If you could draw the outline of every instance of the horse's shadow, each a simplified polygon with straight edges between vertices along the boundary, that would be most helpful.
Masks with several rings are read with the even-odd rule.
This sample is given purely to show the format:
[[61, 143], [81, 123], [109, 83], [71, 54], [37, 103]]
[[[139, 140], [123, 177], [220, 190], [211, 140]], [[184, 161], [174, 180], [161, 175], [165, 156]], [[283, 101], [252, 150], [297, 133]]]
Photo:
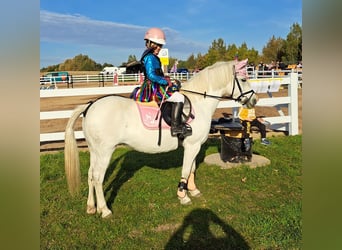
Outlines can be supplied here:
[[[134, 174], [138, 171], [144, 166], [148, 166], [152, 168], [160, 169], [164, 169], [177, 168], [182, 166], [184, 149], [180, 147], [176, 150], [164, 153], [152, 154], [148, 154], [142, 153], [132, 150], [125, 153], [119, 156], [112, 161], [109, 166], [106, 172], [104, 180], [104, 188], [105, 196], [108, 196], [107, 203], [108, 207], [112, 206], [121, 186], [127, 181], [134, 176]], [[196, 158], [196, 165], [198, 170], [201, 162], [203, 162], [205, 157], [205, 153], [208, 147], [216, 142], [208, 142], [202, 145], [201, 149]], [[175, 182], [179, 182], [180, 175], [175, 177]]]
[[250, 249], [249, 245], [239, 233], [221, 219], [209, 209], [201, 209], [199, 208], [192, 211], [185, 217], [183, 223], [175, 233], [171, 237], [164, 249], [166, 250], [177, 249], [246, 249]]

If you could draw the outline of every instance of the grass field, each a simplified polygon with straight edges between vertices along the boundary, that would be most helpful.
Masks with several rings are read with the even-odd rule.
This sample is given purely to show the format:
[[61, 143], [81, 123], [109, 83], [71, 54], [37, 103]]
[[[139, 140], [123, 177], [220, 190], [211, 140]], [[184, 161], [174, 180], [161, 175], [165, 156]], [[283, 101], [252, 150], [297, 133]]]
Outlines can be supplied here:
[[82, 180], [81, 194], [74, 198], [69, 197], [64, 172], [64, 159], [63, 152], [41, 155], [40, 183], [41, 191], [40, 230], [41, 249], [300, 249], [302, 237], [302, 157], [301, 152], [302, 136], [271, 137], [272, 145], [268, 147], [261, 145], [259, 140], [255, 140], [253, 152], [264, 156], [271, 160], [271, 165], [254, 169], [244, 166], [232, 169], [221, 169], [217, 166], [204, 164], [203, 160], [206, 155], [218, 152], [220, 143], [219, 139], [210, 139], [204, 144], [198, 157], [197, 184], [203, 195], [198, 198], [193, 198], [191, 206], [181, 206], [176, 196], [176, 189], [180, 175], [182, 160], [182, 149], [167, 153], [151, 155], [143, 154], [121, 146], [114, 154], [105, 178], [104, 186], [107, 203], [113, 212], [113, 216], [105, 221], [98, 215], [89, 216], [85, 213], [87, 194], [87, 174], [89, 163], [89, 152], [80, 152]]

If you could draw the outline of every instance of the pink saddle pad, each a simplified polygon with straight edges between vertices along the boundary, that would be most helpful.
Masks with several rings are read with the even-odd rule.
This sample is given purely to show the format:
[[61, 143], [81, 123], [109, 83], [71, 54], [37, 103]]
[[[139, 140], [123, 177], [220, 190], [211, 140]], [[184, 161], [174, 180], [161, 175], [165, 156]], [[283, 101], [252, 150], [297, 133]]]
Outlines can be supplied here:
[[[161, 114], [159, 110], [158, 104], [156, 102], [152, 101], [153, 102], [136, 102], [140, 115], [143, 125], [148, 129], [158, 129], [159, 127], [159, 121]], [[170, 126], [162, 119], [161, 127], [164, 128], [170, 128]]]

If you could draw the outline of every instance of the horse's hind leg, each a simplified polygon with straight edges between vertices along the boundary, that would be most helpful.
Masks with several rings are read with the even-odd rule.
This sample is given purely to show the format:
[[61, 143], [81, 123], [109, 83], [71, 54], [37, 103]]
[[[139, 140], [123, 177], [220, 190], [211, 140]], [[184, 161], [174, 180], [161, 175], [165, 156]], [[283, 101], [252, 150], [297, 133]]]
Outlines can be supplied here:
[[87, 206], [87, 213], [90, 214], [95, 214], [96, 210], [95, 203], [94, 190], [94, 186], [92, 180], [92, 169], [90, 166], [88, 173], [88, 183], [89, 189], [88, 193]]
[[95, 189], [93, 182], [93, 166], [94, 168], [96, 154], [92, 153], [92, 151], [90, 151], [90, 166], [88, 172], [88, 187], [89, 187], [87, 203], [87, 213], [90, 214], [94, 214], [96, 213], [95, 200], [94, 187]]
[[88, 209], [95, 208], [93, 198], [94, 197], [93, 192], [95, 187], [96, 198], [97, 204], [97, 212], [102, 214], [102, 219], [111, 216], [112, 212], [108, 208], [105, 199], [103, 189], [103, 183], [104, 177], [112, 155], [113, 151], [112, 149], [104, 149], [99, 147], [95, 152], [91, 154], [92, 159], [91, 161], [92, 165], [89, 172], [88, 183], [89, 181], [89, 193], [87, 205]]

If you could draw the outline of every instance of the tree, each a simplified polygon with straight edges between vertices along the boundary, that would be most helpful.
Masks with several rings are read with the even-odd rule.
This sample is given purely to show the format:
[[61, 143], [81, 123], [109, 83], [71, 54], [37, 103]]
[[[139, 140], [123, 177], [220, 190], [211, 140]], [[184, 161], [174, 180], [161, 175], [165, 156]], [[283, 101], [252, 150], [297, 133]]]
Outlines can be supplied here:
[[250, 59], [248, 61], [248, 63], [251, 65], [256, 65], [256, 64], [259, 60], [259, 56], [260, 58], [258, 51], [253, 48], [251, 49], [250, 49], [247, 51], [246, 58]]
[[137, 60], [135, 55], [129, 55], [127, 63], [138, 61]]
[[63, 63], [46, 67], [41, 69], [42, 72], [61, 71], [99, 71], [103, 69], [105, 67], [112, 67], [113, 65], [114, 64], [105, 63], [102, 65], [89, 58], [89, 56], [80, 54], [74, 57], [75, 58], [65, 60]]
[[232, 60], [234, 59], [236, 55], [240, 56], [239, 53], [237, 46], [234, 44], [229, 44], [227, 48], [226, 56], [227, 60]]
[[284, 47], [285, 43], [284, 39], [280, 38], [275, 38], [275, 36], [273, 35], [264, 48], [263, 46], [262, 55], [262, 60], [267, 63], [267, 62], [276, 61], [281, 61], [284, 54]]
[[194, 54], [191, 54], [188, 58], [186, 62], [186, 68], [191, 69], [195, 69], [196, 62], [196, 58], [195, 58]]
[[206, 55], [202, 55], [201, 53], [198, 53], [195, 66], [195, 69], [202, 69], [206, 67], [207, 65]]
[[221, 38], [220, 38], [216, 41], [215, 39], [212, 44], [209, 48], [206, 59], [207, 59], [207, 66], [213, 64], [218, 61], [223, 61], [226, 59], [227, 61], [226, 55], [227, 49], [223, 39]]
[[61, 71], [67, 71], [65, 70], [74, 71], [86, 71], [101, 70], [102, 66], [101, 68], [97, 68], [100, 66], [95, 61], [91, 59], [86, 55], [79, 54], [72, 59], [68, 59], [63, 63], [59, 65], [58, 70]]
[[286, 62], [290, 64], [294, 64], [302, 60], [302, 30], [299, 24], [295, 23], [296, 24], [293, 24], [290, 30], [290, 32], [287, 36], [285, 46], [284, 45], [285, 51], [285, 58]]

